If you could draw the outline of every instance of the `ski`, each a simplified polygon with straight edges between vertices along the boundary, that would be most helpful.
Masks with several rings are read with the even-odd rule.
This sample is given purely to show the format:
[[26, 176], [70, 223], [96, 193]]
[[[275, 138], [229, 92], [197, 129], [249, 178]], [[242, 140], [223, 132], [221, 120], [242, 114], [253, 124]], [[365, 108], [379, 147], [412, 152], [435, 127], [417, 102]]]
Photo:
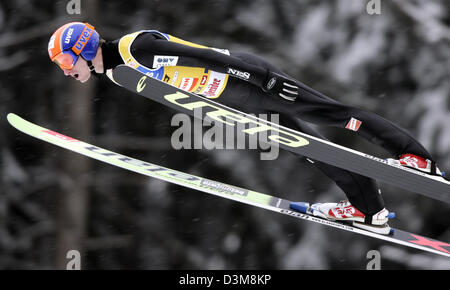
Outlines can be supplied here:
[[[241, 132], [250, 135], [266, 131], [270, 143], [288, 151], [375, 179], [443, 202], [450, 203], [450, 182], [440, 177], [432, 176], [417, 170], [401, 166], [388, 164], [387, 160], [367, 154], [281, 126], [234, 109], [198, 95], [184, 91], [176, 87], [160, 81], [163, 76], [159, 75], [152, 76], [144, 74], [125, 65], [120, 65], [113, 70], [113, 77], [116, 82], [127, 89], [183, 113], [193, 116], [220, 122], [228, 126], [234, 126], [239, 123], [245, 125]], [[193, 112], [200, 109], [200, 113]]]
[[100, 161], [131, 171], [178, 185], [250, 205], [304, 220], [310, 221], [335, 228], [409, 247], [436, 254], [450, 258], [450, 244], [414, 234], [404, 231], [393, 229], [392, 234], [388, 235], [379, 234], [354, 227], [343, 223], [322, 219], [307, 213], [303, 213], [295, 210], [297, 203], [284, 199], [258, 192], [211, 180], [132, 158], [76, 139], [42, 127], [25, 120], [11, 112], [7, 117], [9, 123], [18, 130], [33, 137]]

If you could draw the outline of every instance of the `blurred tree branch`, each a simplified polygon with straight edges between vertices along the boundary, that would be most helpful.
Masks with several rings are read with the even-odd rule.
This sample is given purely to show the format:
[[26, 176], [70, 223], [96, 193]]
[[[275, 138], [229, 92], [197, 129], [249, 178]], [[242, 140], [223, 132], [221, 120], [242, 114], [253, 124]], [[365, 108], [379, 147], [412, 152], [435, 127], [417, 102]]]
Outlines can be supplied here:
[[[405, 1], [395, 0], [392, 2], [406, 15], [412, 20], [416, 22], [421, 29], [421, 34], [424, 39], [431, 42], [437, 42], [450, 39], [450, 28], [441, 21], [439, 19], [439, 14], [449, 16], [444, 12], [446, 7], [441, 7], [440, 3], [436, 3], [427, 1], [419, 2], [416, 6], [409, 1]], [[425, 6], [430, 7], [427, 11]]]
[[63, 16], [57, 17], [53, 20], [42, 23], [36, 23], [36, 25], [33, 25], [28, 29], [21, 31], [12, 31], [4, 33], [0, 35], [0, 48], [4, 48], [7, 47], [21, 44], [35, 40], [37, 38], [44, 37], [48, 37], [55, 29], [59, 25], [66, 22], [73, 21], [73, 17], [65, 15], [67, 16]]
[[1, 57], [0, 60], [0, 71], [6, 71], [10, 69], [14, 68], [24, 63], [30, 59], [30, 55], [26, 53], [27, 52], [21, 50], [7, 57]]

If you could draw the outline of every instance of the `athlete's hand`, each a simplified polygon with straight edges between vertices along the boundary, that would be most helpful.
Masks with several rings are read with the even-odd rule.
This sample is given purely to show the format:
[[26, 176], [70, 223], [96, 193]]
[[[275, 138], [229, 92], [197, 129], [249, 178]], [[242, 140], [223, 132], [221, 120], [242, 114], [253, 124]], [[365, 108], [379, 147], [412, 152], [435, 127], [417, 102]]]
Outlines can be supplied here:
[[268, 70], [267, 78], [262, 87], [263, 91], [282, 98], [289, 101], [294, 101], [298, 96], [299, 88], [296, 83], [296, 82], [279, 74], [269, 71]]

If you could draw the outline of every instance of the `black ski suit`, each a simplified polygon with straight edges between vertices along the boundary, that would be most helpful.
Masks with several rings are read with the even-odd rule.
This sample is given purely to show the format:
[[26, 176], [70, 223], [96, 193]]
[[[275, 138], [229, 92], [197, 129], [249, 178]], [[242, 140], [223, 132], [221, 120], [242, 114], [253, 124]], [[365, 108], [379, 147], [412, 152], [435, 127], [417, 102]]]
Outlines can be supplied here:
[[[327, 139], [308, 126], [306, 122], [320, 125], [351, 129], [361, 136], [374, 143], [381, 146], [397, 157], [408, 152], [432, 160], [430, 155], [423, 146], [404, 130], [391, 122], [372, 112], [340, 103], [312, 89], [282, 72], [281, 70], [259, 57], [251, 54], [235, 52], [225, 53], [208, 48], [198, 47], [191, 43], [176, 41], [161, 33], [147, 31], [138, 35], [129, 45], [129, 51], [137, 62], [149, 68], [154, 68], [158, 60], [164, 60], [165, 56], [176, 57], [176, 66], [183, 67], [197, 67], [229, 75], [226, 85], [215, 101], [238, 109], [248, 113], [260, 114], [279, 113], [280, 124], [316, 137]], [[384, 202], [376, 182], [372, 179], [315, 160], [314, 165], [335, 182], [345, 193], [351, 204], [365, 214], [371, 216], [384, 208]], [[276, 73], [293, 81], [299, 87], [298, 96], [294, 101], [289, 101], [262, 89], [267, 82], [267, 76], [272, 73]], [[120, 39], [102, 44], [102, 52], [105, 71], [125, 62], [120, 53]], [[247, 74], [234, 75], [230, 72], [230, 68]], [[168, 83], [174, 76], [166, 76], [161, 78]]]

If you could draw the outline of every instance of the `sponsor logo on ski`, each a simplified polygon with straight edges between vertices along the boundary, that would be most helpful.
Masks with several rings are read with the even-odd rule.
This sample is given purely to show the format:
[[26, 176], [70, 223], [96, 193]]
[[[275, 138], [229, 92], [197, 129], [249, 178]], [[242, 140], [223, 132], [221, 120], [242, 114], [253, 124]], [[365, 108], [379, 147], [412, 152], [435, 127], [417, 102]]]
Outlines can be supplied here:
[[245, 197], [248, 195], [248, 190], [243, 189], [239, 188], [229, 185], [214, 181], [205, 179], [202, 179], [201, 184], [201, 185], [206, 187], [215, 189], [220, 191], [223, 192], [229, 193], [233, 195], [236, 194]]
[[306, 220], [309, 220], [322, 224], [350, 231], [354, 231], [355, 228], [346, 225], [341, 223], [328, 220], [315, 217], [311, 215], [305, 214], [299, 212], [283, 209], [279, 211], [281, 212], [280, 213], [299, 218]]
[[62, 140], [72, 142], [79, 142], [79, 140], [73, 138], [50, 130], [42, 130], [43, 133], [47, 134]]
[[143, 91], [146, 86], [145, 80], [147, 79], [147, 76], [142, 76], [137, 85], [136, 91], [140, 93], [141, 92]]
[[[309, 141], [304, 138], [286, 130], [284, 130], [267, 122], [263, 122], [251, 117], [250, 115], [241, 115], [205, 101], [199, 101], [196, 99], [189, 101], [191, 97], [190, 95], [179, 92], [175, 92], [177, 93], [165, 95], [164, 98], [169, 102], [175, 105], [191, 111], [200, 108], [205, 112], [204, 114], [213, 120], [223, 123], [230, 126], [235, 126], [237, 123], [251, 125], [249, 129], [241, 129], [241, 132], [251, 135], [263, 132], [267, 132], [267, 138], [271, 141], [291, 147], [299, 147], [308, 145]], [[181, 99], [183, 103], [180, 102]]]
[[[424, 246], [429, 247], [438, 251], [450, 254], [450, 244], [448, 243], [426, 238], [418, 235], [411, 234], [411, 236], [416, 239], [414, 240], [408, 240], [408, 242]], [[442, 248], [444, 247], [448, 247], [448, 249]]]
[[[87, 144], [87, 146], [83, 147], [85, 149], [96, 155], [115, 159], [119, 163], [120, 163], [141, 169], [161, 176], [165, 178], [180, 181], [199, 182], [200, 178], [192, 175], [177, 171], [167, 168], [153, 164], [119, 154], [93, 145]], [[119, 166], [132, 170], [121, 165]]]

